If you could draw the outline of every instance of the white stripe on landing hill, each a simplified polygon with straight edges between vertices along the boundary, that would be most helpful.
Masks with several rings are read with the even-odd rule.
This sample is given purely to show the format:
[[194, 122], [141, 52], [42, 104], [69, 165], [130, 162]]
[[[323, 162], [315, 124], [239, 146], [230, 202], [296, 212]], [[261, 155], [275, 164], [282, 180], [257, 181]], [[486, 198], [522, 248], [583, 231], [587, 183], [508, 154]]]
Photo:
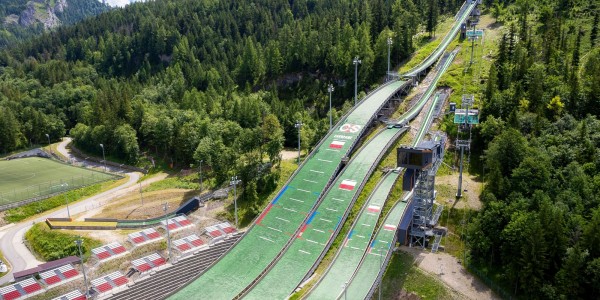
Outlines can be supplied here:
[[303, 192], [310, 193], [310, 191], [302, 189], [296, 189]]
[[322, 233], [324, 233], [324, 231], [317, 229], [312, 228], [314, 229], [312, 230]]
[[318, 242], [308, 239], [306, 239], [307, 241], [313, 243], [318, 244]]
[[299, 202], [304, 203], [304, 201], [302, 200], [297, 199], [289, 197], [291, 198], [288, 199]]
[[274, 243], [274, 241], [265, 237], [261, 236], [259, 236], [261, 239]]
[[291, 222], [290, 221], [279, 217], [275, 217], [276, 219], [287, 222]]
[[311, 183], [315, 183], [316, 185], [317, 182], [312, 180], [304, 179], [303, 180]]
[[309, 254], [311, 253], [300, 249], [299, 252], [306, 253], [304, 254]]
[[331, 163], [334, 161], [328, 160], [326, 160], [318, 158], [317, 160], [325, 162]]
[[312, 169], [309, 171], [321, 174], [323, 174], [325, 173], [321, 171], [313, 170]]
[[281, 207], [285, 210], [287, 210], [293, 212], [298, 212], [296, 210], [284, 207]]
[[344, 202], [344, 200], [336, 198], [334, 198], [332, 197], [333, 200], [341, 202]]
[[266, 227], [268, 228], [275, 231], [279, 232], [283, 232], [281, 230], [268, 226]]
[[320, 220], [325, 221], [330, 223], [333, 221], [325, 219], [321, 218], [320, 219]]

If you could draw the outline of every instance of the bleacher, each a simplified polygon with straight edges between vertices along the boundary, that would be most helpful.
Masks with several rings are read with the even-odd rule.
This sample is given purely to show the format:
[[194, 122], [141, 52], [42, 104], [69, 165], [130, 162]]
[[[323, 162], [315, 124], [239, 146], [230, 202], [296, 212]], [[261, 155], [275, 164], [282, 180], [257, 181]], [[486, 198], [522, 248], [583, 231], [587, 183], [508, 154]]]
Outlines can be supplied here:
[[86, 298], [84, 294], [79, 290], [75, 290], [71, 292], [55, 298], [51, 300], [86, 300]]
[[193, 234], [186, 237], [176, 240], [172, 242], [173, 244], [176, 248], [178, 250], [182, 253], [186, 253], [192, 251], [194, 251], [201, 247], [207, 245], [195, 234]]
[[232, 246], [242, 236], [241, 232], [231, 235], [229, 239], [224, 239], [223, 242], [217, 243], [186, 258], [174, 263], [171, 267], [158, 270], [156, 273], [149, 276], [143, 280], [131, 285], [129, 288], [111, 295], [107, 299], [120, 300], [138, 299], [153, 300], [165, 299], [168, 294], [185, 284], [194, 279], [196, 274], [200, 274]]
[[4, 300], [23, 299], [40, 293], [43, 291], [41, 286], [34, 278], [29, 278], [24, 280], [8, 286], [0, 288], [0, 299]]
[[157, 241], [161, 239], [162, 238], [160, 234], [154, 229], [153, 228], [149, 228], [138, 232], [132, 233], [128, 235], [129, 239], [132, 243], [134, 246], [138, 246]]
[[168, 224], [168, 229], [173, 232], [179, 231], [191, 226], [193, 226], [193, 223], [188, 220], [185, 216], [178, 216], [174, 218], [173, 218], [166, 220], [161, 221], [161, 226], [166, 229], [167, 227], [167, 222]]
[[145, 272], [165, 264], [166, 260], [158, 254], [154, 252], [154, 254], [149, 255], [133, 261], [132, 262], [134, 268], [141, 273]]
[[65, 283], [79, 276], [79, 271], [75, 270], [73, 266], [69, 264], [58, 268], [41, 273], [39, 275], [42, 280], [46, 286], [51, 286]]
[[227, 234], [231, 234], [236, 232], [237, 231], [231, 224], [227, 222], [225, 222], [215, 225], [221, 229], [221, 230]]
[[218, 226], [215, 225], [211, 226], [205, 227], [205, 229], [207, 233], [210, 237], [215, 238], [225, 235], [225, 232], [221, 230]]
[[93, 255], [98, 258], [99, 262], [104, 262], [123, 255], [127, 254], [127, 250], [122, 245], [117, 242], [114, 242], [109, 244], [93, 249], [92, 250]]
[[128, 280], [120, 271], [117, 271], [102, 277], [92, 280], [91, 284], [94, 290], [100, 294], [108, 292], [117, 287], [123, 286], [123, 285], [127, 284]]

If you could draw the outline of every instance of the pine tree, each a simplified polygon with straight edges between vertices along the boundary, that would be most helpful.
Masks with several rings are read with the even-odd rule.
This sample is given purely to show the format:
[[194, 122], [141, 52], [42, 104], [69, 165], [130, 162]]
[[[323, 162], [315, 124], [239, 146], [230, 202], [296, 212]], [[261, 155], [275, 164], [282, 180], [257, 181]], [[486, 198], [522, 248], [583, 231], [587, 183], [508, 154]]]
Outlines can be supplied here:
[[427, 19], [427, 24], [426, 28], [429, 33], [430, 37], [433, 37], [435, 34], [435, 29], [437, 25], [438, 20], [439, 10], [437, 0], [430, 0], [429, 5], [429, 7]]
[[599, 17], [600, 13], [596, 13], [594, 16], [593, 24], [592, 25], [592, 29], [590, 35], [590, 41], [592, 48], [595, 46], [598, 33], [599, 21]]

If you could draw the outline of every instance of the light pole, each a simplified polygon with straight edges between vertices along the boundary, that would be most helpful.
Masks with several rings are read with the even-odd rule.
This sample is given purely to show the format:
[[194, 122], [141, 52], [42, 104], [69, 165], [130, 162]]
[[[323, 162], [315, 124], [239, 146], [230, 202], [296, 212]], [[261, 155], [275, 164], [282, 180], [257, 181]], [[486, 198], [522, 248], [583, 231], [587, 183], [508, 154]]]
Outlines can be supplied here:
[[345, 282], [342, 286], [344, 296], [344, 300], [347, 300], [347, 287], [349, 282]]
[[389, 82], [390, 66], [390, 58], [391, 46], [393, 43], [393, 41], [391, 37], [388, 37], [387, 39], [388, 51], [388, 55], [387, 72], [387, 78]]
[[51, 144], [50, 142], [50, 138], [48, 133], [46, 133], [45, 136], [46, 136], [48, 140], [48, 144], [50, 152], [53, 153], [52, 150]]
[[168, 203], [164, 203], [163, 206], [163, 210], [165, 213], [166, 224], [168, 244], [167, 246], [168, 248], [168, 260], [170, 260], [171, 256], [171, 244], [170, 235], [169, 224], [169, 220], [167, 217], [167, 215]]
[[301, 126], [304, 124], [300, 121], [296, 121], [295, 126], [298, 130], [298, 165], [300, 164], [301, 148], [301, 142], [300, 138], [301, 134]]
[[238, 184], [242, 181], [238, 179], [237, 175], [231, 177], [230, 185], [233, 185], [234, 187], [234, 209], [235, 225], [237, 229], [238, 227], [238, 222], [237, 203], [237, 184]]
[[[66, 206], [69, 220], [71, 218], [70, 215], [69, 207], [68, 196], [67, 197], [65, 193], [65, 195]], [[68, 187], [68, 183], [64, 183], [61, 185], [63, 188], [64, 192], [66, 192], [66, 191]]]
[[103, 160], [105, 172], [107, 171], [106, 165], [105, 152], [104, 145], [102, 143], [98, 145], [102, 148]]
[[357, 72], [358, 64], [361, 64], [362, 62], [359, 58], [358, 56], [355, 56], [353, 63], [355, 67], [355, 98], [354, 105], [356, 105], [357, 101]]
[[203, 160], [200, 160], [199, 163], [199, 173], [200, 187], [200, 191], [201, 193], [203, 189], [202, 174], [202, 166]]
[[87, 300], [89, 297], [89, 289], [87, 283], [86, 273], [84, 264], [83, 259], [82, 253], [81, 246], [83, 242], [81, 236], [77, 236], [79, 237], [75, 240], [76, 245], [77, 244], [79, 251], [80, 261], [82, 269], [82, 271], [84, 279], [85, 289], [85, 294]]
[[327, 89], [329, 93], [329, 115], [330, 131], [332, 128], [332, 93], [334, 90], [334, 86], [331, 84], [329, 84]]
[[139, 187], [140, 196], [141, 202], [142, 207], [144, 204], [142, 192], [142, 187], [141, 182], [140, 180]]

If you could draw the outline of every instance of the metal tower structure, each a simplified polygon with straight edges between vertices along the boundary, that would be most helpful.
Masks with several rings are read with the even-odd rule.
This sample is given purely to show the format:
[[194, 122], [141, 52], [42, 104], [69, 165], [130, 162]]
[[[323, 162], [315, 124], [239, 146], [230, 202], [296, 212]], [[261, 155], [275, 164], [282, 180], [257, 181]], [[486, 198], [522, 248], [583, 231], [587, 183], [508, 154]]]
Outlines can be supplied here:
[[459, 173], [458, 186], [456, 197], [461, 199], [462, 195], [462, 177], [464, 162], [464, 150], [470, 151], [471, 137], [471, 129], [473, 124], [478, 124], [478, 110], [472, 109], [471, 108], [474, 102], [474, 95], [462, 95], [461, 109], [457, 109], [455, 112], [454, 123], [458, 125], [458, 130], [456, 142], [456, 146], [460, 151]]

